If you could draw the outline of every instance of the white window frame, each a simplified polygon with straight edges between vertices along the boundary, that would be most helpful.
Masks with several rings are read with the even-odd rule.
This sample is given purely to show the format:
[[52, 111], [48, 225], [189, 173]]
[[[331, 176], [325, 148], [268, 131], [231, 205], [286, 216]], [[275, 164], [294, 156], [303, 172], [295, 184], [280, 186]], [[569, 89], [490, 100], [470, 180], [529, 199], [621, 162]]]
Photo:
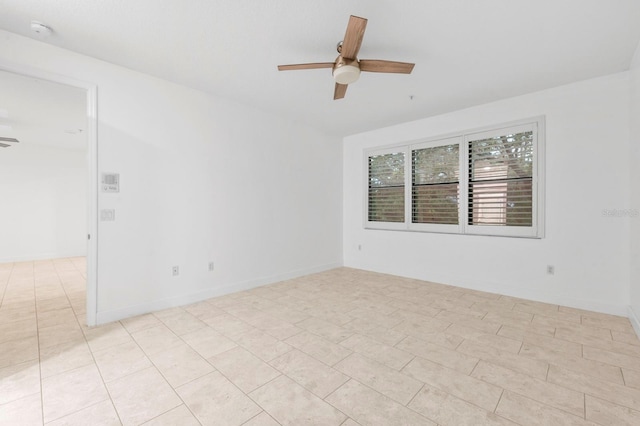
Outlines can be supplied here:
[[[474, 235], [533, 238], [544, 238], [545, 179], [545, 116], [531, 118], [474, 129], [422, 140], [407, 142], [385, 147], [364, 150], [364, 228], [369, 229]], [[512, 133], [523, 132], [533, 130], [533, 154], [534, 162], [532, 172], [532, 226], [510, 226], [472, 225], [468, 224], [469, 165], [469, 142]], [[460, 162], [459, 183], [460, 187], [459, 198], [459, 225], [412, 223], [413, 202], [412, 197], [412, 150], [459, 143]], [[370, 156], [380, 155], [404, 152], [405, 164], [405, 223], [369, 221], [368, 217], [368, 160]]]

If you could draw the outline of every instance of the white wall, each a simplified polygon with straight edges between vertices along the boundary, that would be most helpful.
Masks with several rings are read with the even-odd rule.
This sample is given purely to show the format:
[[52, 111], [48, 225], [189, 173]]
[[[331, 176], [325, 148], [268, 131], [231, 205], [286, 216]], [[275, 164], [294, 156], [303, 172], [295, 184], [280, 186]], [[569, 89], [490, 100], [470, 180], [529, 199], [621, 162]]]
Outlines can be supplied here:
[[[630, 157], [631, 181], [631, 198], [630, 203], [632, 212], [640, 212], [640, 43], [636, 50], [630, 73], [631, 83]], [[631, 308], [629, 312], [632, 322], [638, 335], [640, 336], [640, 216], [636, 215], [630, 219], [631, 260], [630, 263]]]
[[86, 214], [87, 164], [85, 151], [58, 149], [52, 147], [17, 144], [0, 150], [0, 262], [6, 262], [75, 256], [82, 256], [86, 254]]
[[[115, 208], [116, 222], [100, 222], [98, 249], [98, 323], [307, 273], [342, 265], [341, 214], [342, 163], [341, 140], [318, 131], [230, 101], [9, 33], [0, 31], [0, 59], [98, 84], [98, 130], [99, 172], [120, 172], [120, 194], [99, 194], [99, 209]], [[180, 277], [171, 277], [171, 265], [180, 265]], [[215, 272], [207, 271], [209, 261], [215, 261]]]
[[[344, 158], [344, 266], [377, 271], [605, 312], [625, 315], [629, 297], [629, 218], [603, 217], [603, 209], [628, 209], [630, 178], [627, 158], [629, 135], [629, 73], [621, 73], [378, 130], [346, 137], [343, 144]], [[364, 186], [363, 149], [429, 137], [532, 117], [546, 115], [546, 238], [530, 239], [369, 230], [363, 229]], [[546, 267], [555, 265], [555, 275], [546, 275]]]

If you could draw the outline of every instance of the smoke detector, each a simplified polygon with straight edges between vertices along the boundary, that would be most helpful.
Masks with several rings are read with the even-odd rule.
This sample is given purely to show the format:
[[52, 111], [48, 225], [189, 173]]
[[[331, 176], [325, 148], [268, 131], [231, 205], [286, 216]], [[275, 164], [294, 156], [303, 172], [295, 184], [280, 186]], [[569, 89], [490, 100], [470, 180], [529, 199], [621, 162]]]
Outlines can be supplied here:
[[43, 37], [47, 37], [51, 35], [52, 31], [51, 28], [37, 21], [31, 21], [31, 22], [30, 26], [32, 31], [36, 33], [38, 35]]

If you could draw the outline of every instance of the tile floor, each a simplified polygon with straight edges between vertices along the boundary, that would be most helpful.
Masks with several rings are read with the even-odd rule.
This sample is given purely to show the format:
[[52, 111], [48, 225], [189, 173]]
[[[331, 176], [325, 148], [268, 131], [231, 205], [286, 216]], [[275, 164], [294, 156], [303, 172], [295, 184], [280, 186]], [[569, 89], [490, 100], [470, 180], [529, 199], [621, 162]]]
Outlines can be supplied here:
[[0, 424], [15, 425], [290, 425], [593, 425], [640, 425], [640, 343], [627, 319], [438, 284], [343, 268], [92, 328], [85, 327], [85, 264], [82, 258], [0, 265]]

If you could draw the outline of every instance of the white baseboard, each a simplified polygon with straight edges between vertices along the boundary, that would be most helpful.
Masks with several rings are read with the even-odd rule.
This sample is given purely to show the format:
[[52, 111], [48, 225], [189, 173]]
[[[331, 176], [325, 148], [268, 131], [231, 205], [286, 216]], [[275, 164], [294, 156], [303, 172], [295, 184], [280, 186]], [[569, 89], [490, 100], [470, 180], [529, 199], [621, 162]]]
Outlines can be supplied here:
[[633, 306], [629, 306], [628, 309], [628, 317], [638, 337], [640, 338], [640, 311], [637, 311]]
[[97, 325], [103, 324], [142, 314], [194, 303], [214, 297], [220, 296], [246, 290], [273, 283], [341, 267], [342, 263], [331, 263], [305, 269], [296, 270], [285, 273], [222, 286], [195, 293], [169, 298], [152, 301], [119, 309], [97, 313]]

